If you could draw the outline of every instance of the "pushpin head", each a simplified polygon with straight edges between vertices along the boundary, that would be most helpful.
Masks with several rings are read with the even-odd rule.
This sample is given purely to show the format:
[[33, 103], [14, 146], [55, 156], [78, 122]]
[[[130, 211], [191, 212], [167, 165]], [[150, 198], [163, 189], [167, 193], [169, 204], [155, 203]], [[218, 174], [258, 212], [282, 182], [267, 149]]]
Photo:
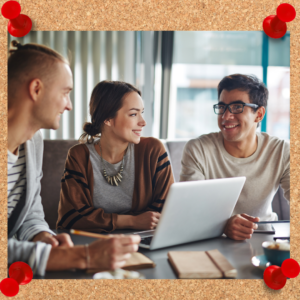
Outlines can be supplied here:
[[274, 38], [280, 38], [284, 36], [287, 30], [287, 26], [285, 22], [281, 21], [276, 15], [271, 15], [264, 19], [263, 23], [263, 27], [264, 31], [269, 37]]
[[22, 37], [28, 34], [30, 31], [32, 27], [32, 22], [30, 18], [27, 15], [21, 14], [18, 17], [18, 18], [13, 19], [8, 22], [8, 30], [11, 35], [15, 37]]
[[287, 3], [281, 3], [277, 8], [277, 15], [280, 20], [284, 22], [289, 22], [293, 20], [296, 16], [296, 12], [295, 8], [291, 5]]
[[271, 265], [265, 269], [263, 276], [265, 284], [270, 288], [276, 290], [282, 289], [285, 286], [287, 278], [286, 278], [282, 272], [281, 268], [279, 266]]
[[8, 297], [12, 297], [18, 294], [19, 290], [19, 285], [17, 281], [15, 279], [11, 278], [4, 278], [0, 283], [0, 289], [3, 294]]
[[27, 264], [23, 262], [19, 261], [14, 263], [9, 267], [9, 277], [15, 279], [18, 283], [19, 285], [23, 285], [27, 284], [31, 281], [33, 277], [33, 273], [31, 267]]
[[21, 11], [21, 7], [19, 3], [16, 1], [15, 1], [11, 0], [13, 1], [8, 1], [3, 4], [1, 10], [1, 12], [4, 18], [11, 19], [13, 19], [19, 16]]
[[11, 35], [15, 37], [22, 37], [28, 34], [30, 31], [32, 27], [32, 22], [30, 18], [26, 15], [22, 14], [20, 14], [21, 10], [21, 7], [19, 3], [13, 0], [5, 2], [1, 9], [1, 13], [5, 18], [9, 19], [8, 26], [8, 30]]
[[296, 14], [296, 12], [293, 6], [287, 3], [281, 3], [277, 8], [277, 15], [271, 15], [264, 19], [263, 23], [263, 27], [264, 31], [269, 37], [274, 38], [280, 38], [284, 36], [287, 30], [286, 22], [290, 22], [291, 21], [295, 18]]
[[288, 259], [284, 260], [281, 266], [282, 272], [286, 277], [290, 278], [294, 278], [298, 276], [300, 272], [300, 267], [297, 261], [293, 259]]

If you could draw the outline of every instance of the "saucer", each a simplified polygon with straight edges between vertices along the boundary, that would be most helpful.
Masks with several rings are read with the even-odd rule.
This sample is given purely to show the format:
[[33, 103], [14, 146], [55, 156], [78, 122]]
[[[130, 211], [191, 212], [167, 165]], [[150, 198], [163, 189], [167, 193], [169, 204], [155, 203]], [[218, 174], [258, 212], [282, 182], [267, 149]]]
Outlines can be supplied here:
[[269, 266], [272, 264], [269, 262], [264, 254], [261, 255], [255, 256], [252, 257], [251, 261], [254, 266], [260, 268], [258, 269], [264, 270]]

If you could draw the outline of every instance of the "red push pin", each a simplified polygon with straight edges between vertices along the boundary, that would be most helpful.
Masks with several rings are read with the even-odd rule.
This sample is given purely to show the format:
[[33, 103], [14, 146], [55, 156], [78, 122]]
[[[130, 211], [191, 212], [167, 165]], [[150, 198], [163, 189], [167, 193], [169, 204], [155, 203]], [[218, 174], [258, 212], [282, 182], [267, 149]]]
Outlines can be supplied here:
[[19, 285], [17, 281], [15, 279], [11, 278], [4, 278], [0, 283], [0, 289], [3, 294], [8, 297], [12, 297], [18, 294], [19, 290]]
[[281, 3], [277, 8], [277, 15], [271, 15], [264, 19], [263, 23], [263, 27], [264, 31], [269, 37], [274, 38], [280, 38], [284, 36], [287, 30], [287, 27], [286, 22], [290, 22], [291, 21], [296, 17], [296, 13], [295, 8], [291, 5], [287, 3]]
[[282, 289], [285, 285], [287, 280], [286, 276], [282, 273], [282, 271], [280, 267], [275, 265], [270, 265], [272, 266], [267, 267], [264, 272], [263, 277], [266, 284], [269, 288], [276, 290]]
[[22, 14], [20, 14], [21, 10], [21, 8], [20, 4], [16, 1], [11, 0], [4, 3], [1, 9], [1, 14], [2, 12], [3, 17], [9, 19], [8, 26], [8, 30], [11, 35], [15, 37], [22, 37], [28, 34], [30, 31], [32, 27], [32, 22], [30, 18], [26, 15]]
[[300, 267], [297, 261], [293, 259], [288, 259], [284, 260], [281, 266], [282, 273], [287, 277], [290, 278], [294, 278], [298, 276], [300, 272]]
[[27, 264], [23, 262], [19, 261], [14, 263], [9, 267], [9, 277], [15, 279], [18, 283], [19, 285], [23, 285], [27, 284], [31, 281], [33, 277], [33, 273], [31, 267]]

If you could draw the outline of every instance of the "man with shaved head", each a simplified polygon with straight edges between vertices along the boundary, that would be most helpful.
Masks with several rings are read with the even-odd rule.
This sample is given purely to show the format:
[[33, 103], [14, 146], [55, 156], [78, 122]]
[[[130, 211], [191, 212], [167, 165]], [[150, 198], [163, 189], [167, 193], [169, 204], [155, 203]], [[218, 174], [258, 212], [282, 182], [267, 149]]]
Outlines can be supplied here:
[[32, 44], [23, 45], [13, 40], [8, 62], [8, 183], [8, 263], [23, 261], [30, 265], [36, 275], [44, 275], [45, 270], [61, 270], [73, 268], [83, 269], [92, 268], [99, 268], [105, 270], [118, 268], [123, 266], [131, 253], [137, 251], [140, 238], [136, 236], [116, 236], [110, 239], [99, 240], [89, 245], [81, 246], [74, 246], [69, 236], [65, 233], [56, 235], [51, 231], [44, 219], [44, 214], [40, 196], [42, 172], [43, 142], [40, 131], [41, 128], [52, 129], [58, 129], [61, 115], [65, 110], [71, 110], [72, 106], [69, 95], [73, 87], [72, 73], [68, 61], [55, 51], [42, 45]]

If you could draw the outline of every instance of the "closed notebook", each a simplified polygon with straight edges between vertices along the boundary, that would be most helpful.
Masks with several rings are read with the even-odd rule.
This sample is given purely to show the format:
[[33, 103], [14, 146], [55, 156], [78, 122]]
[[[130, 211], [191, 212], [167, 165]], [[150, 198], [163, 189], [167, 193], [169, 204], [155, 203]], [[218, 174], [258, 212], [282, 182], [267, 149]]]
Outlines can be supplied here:
[[237, 272], [222, 254], [216, 249], [215, 250], [205, 251], [180, 251], [182, 252], [172, 251], [168, 252], [168, 257], [171, 264], [176, 274], [180, 279], [197, 278], [236, 278]]
[[[153, 268], [155, 267], [155, 263], [143, 254], [136, 252], [137, 253], [132, 253], [130, 258], [127, 261], [124, 267], [122, 267], [122, 269], [127, 270], [135, 270], [147, 268]], [[101, 272], [97, 269], [91, 269], [87, 270], [87, 273], [94, 273]]]

